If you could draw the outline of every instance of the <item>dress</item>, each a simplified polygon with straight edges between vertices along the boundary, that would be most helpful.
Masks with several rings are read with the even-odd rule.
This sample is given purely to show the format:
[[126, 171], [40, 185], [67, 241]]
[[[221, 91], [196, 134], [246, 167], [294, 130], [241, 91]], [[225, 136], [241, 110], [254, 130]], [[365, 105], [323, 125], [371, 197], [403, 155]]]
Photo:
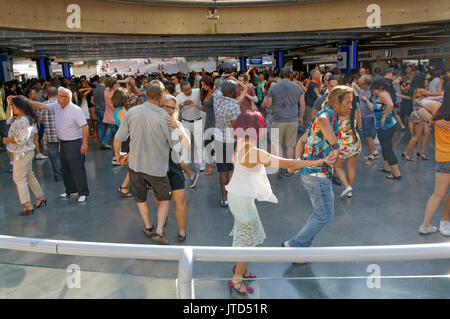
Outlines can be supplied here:
[[230, 234], [233, 238], [233, 247], [253, 247], [263, 243], [266, 237], [255, 203], [255, 198], [261, 201], [268, 201], [276, 203], [279, 202], [273, 193], [267, 177], [265, 168], [261, 163], [252, 168], [248, 168], [241, 165], [239, 161], [246, 156], [239, 157], [242, 145], [236, 153], [234, 173], [230, 182], [226, 187], [228, 194], [228, 201], [229, 207], [234, 218], [234, 226]]
[[347, 159], [355, 156], [359, 156], [361, 152], [361, 141], [359, 137], [357, 132], [352, 130], [350, 120], [339, 120], [339, 125], [338, 142], [340, 146], [340, 151], [339, 158], [343, 159]]

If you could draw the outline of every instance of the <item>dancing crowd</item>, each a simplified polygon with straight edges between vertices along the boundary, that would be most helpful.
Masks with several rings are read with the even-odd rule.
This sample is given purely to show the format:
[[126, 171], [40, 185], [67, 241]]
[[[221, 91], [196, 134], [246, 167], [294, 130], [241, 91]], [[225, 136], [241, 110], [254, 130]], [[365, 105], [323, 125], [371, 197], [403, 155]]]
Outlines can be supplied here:
[[[234, 247], [252, 247], [262, 244], [266, 237], [254, 200], [278, 203], [267, 176], [266, 166], [277, 169], [278, 178], [289, 178], [298, 175], [310, 198], [313, 210], [305, 225], [294, 235], [282, 243], [281, 247], [310, 247], [316, 235], [334, 218], [334, 197], [332, 183], [343, 185], [342, 198], [352, 197], [356, 173], [355, 166], [362, 152], [362, 144], [369, 150], [364, 164], [373, 164], [381, 156], [385, 164], [377, 169], [393, 182], [401, 182], [402, 175], [393, 143], [394, 134], [409, 132], [411, 138], [401, 157], [403, 161], [430, 160], [426, 152], [429, 139], [434, 130], [436, 171], [434, 190], [426, 204], [424, 221], [419, 228], [419, 234], [439, 233], [450, 237], [450, 82], [450, 73], [439, 70], [428, 72], [410, 65], [403, 65], [394, 58], [389, 64], [378, 59], [370, 70], [365, 68], [345, 74], [336, 70], [315, 68], [307, 74], [285, 68], [273, 71], [261, 70], [251, 67], [245, 72], [194, 72], [188, 75], [155, 73], [129, 76], [116, 75], [72, 78], [34, 79], [25, 82], [13, 81], [2, 84], [0, 103], [0, 123], [1, 147], [8, 155], [10, 171], [23, 208], [18, 215], [25, 216], [47, 204], [47, 197], [32, 169], [33, 160], [50, 160], [55, 181], [65, 184], [60, 199], [77, 196], [79, 204], [86, 202], [90, 194], [84, 159], [91, 146], [108, 152], [112, 165], [127, 165], [127, 171], [117, 191], [124, 197], [134, 197], [144, 224], [143, 233], [159, 244], [169, 244], [163, 228], [169, 213], [170, 199], [174, 200], [179, 242], [186, 240], [187, 206], [185, 196], [185, 172], [191, 188], [195, 188], [201, 175], [211, 175], [217, 167], [219, 190], [218, 206], [228, 207], [234, 218], [232, 233]], [[238, 262], [228, 285], [239, 293], [248, 294], [254, 291], [241, 280], [256, 278], [254, 274], [247, 272], [248, 263]], [[152, 191], [157, 210], [157, 223], [151, 223], [147, 194]], [[429, 223], [443, 200], [444, 206], [439, 229]], [[270, 139], [270, 150], [264, 149], [262, 139]], [[29, 188], [36, 198], [32, 204]], [[417, 143], [416, 157], [411, 154]], [[48, 157], [40, 152], [46, 148]]]

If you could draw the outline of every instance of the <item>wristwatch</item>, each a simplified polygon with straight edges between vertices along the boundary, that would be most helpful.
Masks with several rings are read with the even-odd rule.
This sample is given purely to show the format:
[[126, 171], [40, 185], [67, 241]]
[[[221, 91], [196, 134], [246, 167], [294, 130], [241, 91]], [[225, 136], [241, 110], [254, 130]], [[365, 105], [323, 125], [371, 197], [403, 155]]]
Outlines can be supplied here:
[[334, 143], [336, 144], [331, 145], [333, 151], [334, 150], [339, 150], [340, 148], [339, 143]]

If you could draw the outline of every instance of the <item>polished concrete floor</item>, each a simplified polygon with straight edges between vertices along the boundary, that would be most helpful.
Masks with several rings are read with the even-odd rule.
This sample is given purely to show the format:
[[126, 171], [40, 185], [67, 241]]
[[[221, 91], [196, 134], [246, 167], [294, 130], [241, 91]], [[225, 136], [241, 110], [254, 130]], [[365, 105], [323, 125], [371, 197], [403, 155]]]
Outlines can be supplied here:
[[[8, 162], [5, 152], [0, 154], [0, 234], [14, 236], [69, 240], [140, 244], [155, 244], [142, 233], [143, 225], [133, 199], [121, 197], [116, 191], [125, 174], [125, 168], [111, 166], [112, 151], [101, 151], [91, 142], [86, 164], [91, 195], [85, 205], [79, 205], [75, 199], [62, 200], [57, 196], [64, 191], [63, 182], [54, 182], [49, 160], [35, 161], [34, 170], [48, 198], [48, 205], [32, 215], [21, 217], [16, 215], [21, 209], [12, 175], [7, 172]], [[382, 159], [373, 165], [366, 165], [362, 155], [357, 164], [357, 173], [352, 199], [338, 198], [343, 186], [335, 186], [335, 218], [315, 239], [313, 247], [439, 243], [450, 242], [450, 238], [437, 233], [425, 236], [417, 234], [423, 216], [426, 202], [433, 190], [435, 165], [432, 139], [427, 151], [432, 161], [399, 162], [403, 177], [401, 181], [387, 180], [376, 168], [382, 164]], [[0, 298], [176, 298], [175, 279], [177, 275], [177, 262], [63, 256], [0, 250]], [[367, 283], [369, 262], [347, 263], [313, 263], [302, 265], [287, 263], [252, 263], [248, 270], [255, 273], [262, 279], [248, 284], [256, 290], [252, 298], [450, 298], [450, 278], [438, 277], [450, 274], [449, 259], [420, 261], [379, 262], [382, 278], [379, 288], [369, 289]], [[211, 176], [201, 175], [197, 187], [193, 190], [186, 187], [186, 199], [188, 208], [187, 239], [182, 245], [203, 246], [231, 246], [232, 240], [228, 235], [234, 221], [228, 209], [219, 207], [220, 194], [217, 171]], [[270, 174], [269, 179], [280, 204], [256, 203], [267, 235], [263, 246], [276, 247], [296, 233], [305, 223], [310, 214], [311, 204], [298, 176], [282, 179]], [[244, 298], [235, 293], [229, 294], [226, 280], [232, 276], [232, 263], [196, 262], [194, 268], [196, 298]], [[65, 269], [70, 264], [78, 264], [82, 271], [83, 288], [68, 292], [65, 283], [68, 275]], [[172, 204], [165, 232], [170, 242], [176, 245], [177, 228]], [[397, 132], [394, 143], [398, 157], [409, 139], [409, 134]], [[431, 222], [438, 226], [442, 212], [442, 205]], [[150, 200], [152, 222], [156, 222], [155, 205]]]

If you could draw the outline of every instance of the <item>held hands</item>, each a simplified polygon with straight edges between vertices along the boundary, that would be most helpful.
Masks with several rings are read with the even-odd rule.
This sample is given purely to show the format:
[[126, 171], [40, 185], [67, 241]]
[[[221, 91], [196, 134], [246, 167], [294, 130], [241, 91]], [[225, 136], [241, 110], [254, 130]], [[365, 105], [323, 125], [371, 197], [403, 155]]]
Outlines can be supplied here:
[[122, 165], [126, 165], [128, 162], [129, 154], [124, 154], [126, 155], [119, 155], [118, 160], [118, 162]]

